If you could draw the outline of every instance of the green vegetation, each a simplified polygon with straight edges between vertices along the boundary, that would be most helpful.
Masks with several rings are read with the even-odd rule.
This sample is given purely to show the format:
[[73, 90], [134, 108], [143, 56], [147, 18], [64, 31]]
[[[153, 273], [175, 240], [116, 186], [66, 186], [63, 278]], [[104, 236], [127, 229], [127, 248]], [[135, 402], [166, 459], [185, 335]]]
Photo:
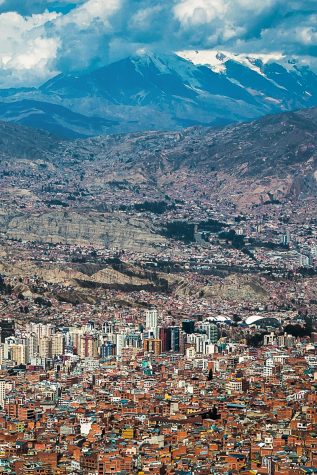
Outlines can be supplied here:
[[166, 224], [164, 230], [163, 228], [162, 234], [166, 237], [186, 242], [195, 242], [195, 225], [193, 224], [182, 221], [174, 221]]
[[217, 235], [220, 239], [224, 239], [228, 242], [230, 242], [235, 249], [242, 250], [245, 246], [244, 236], [242, 235], [237, 235], [235, 231], [234, 230], [230, 230], [227, 232], [221, 232]]
[[137, 203], [133, 205], [121, 205], [119, 209], [123, 211], [128, 211], [126, 210], [141, 212], [151, 212], [151, 213], [160, 215], [165, 213], [166, 211], [170, 210], [175, 209], [175, 205], [174, 204], [170, 204], [165, 201], [157, 201], [149, 202], [151, 201], [146, 201], [142, 203]]
[[293, 324], [289, 324], [284, 327], [284, 331], [289, 334], [294, 336], [295, 337], [300, 337], [311, 336], [311, 334], [313, 330], [313, 323], [311, 318], [305, 316], [304, 321], [304, 325], [297, 324], [291, 325]]
[[54, 199], [46, 201], [46, 204], [49, 206], [54, 206], [69, 207], [69, 204], [57, 199]]
[[248, 335], [247, 338], [247, 345], [256, 348], [262, 346], [263, 344], [264, 337], [265, 333], [254, 333], [256, 334]]
[[218, 233], [224, 228], [228, 226], [227, 224], [217, 220], [213, 219], [209, 219], [208, 221], [203, 221], [199, 223], [198, 227], [198, 231], [202, 231], [212, 233]]
[[134, 208], [136, 211], [147, 212], [151, 212], [155, 214], [162, 214], [166, 212], [168, 210], [175, 208], [175, 205], [171, 205], [164, 201], [154, 202], [145, 201], [144, 203], [136, 204], [135, 203]]

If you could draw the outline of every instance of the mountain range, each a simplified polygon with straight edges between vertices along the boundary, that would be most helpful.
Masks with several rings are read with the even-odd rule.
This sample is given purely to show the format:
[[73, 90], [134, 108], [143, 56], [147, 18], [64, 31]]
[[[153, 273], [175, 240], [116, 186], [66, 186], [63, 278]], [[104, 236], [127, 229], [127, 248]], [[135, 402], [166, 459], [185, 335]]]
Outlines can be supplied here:
[[142, 52], [93, 71], [69, 75], [62, 74], [53, 78], [38, 88], [28, 88], [0, 90], [0, 119], [46, 130], [58, 136], [70, 139], [101, 135], [153, 130], [178, 130], [195, 125], [204, 126], [220, 126], [235, 122], [248, 121], [270, 114], [317, 106], [317, 76], [309, 67], [298, 64], [292, 60], [245, 56], [211, 52], [202, 56], [199, 51], [167, 55]]

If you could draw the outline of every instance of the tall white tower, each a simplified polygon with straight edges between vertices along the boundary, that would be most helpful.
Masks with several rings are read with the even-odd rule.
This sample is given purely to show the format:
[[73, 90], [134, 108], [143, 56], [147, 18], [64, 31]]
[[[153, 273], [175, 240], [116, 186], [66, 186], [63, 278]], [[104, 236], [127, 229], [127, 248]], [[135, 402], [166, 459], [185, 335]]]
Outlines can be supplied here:
[[145, 329], [148, 330], [156, 329], [158, 325], [158, 314], [157, 309], [148, 309], [146, 313], [146, 320]]
[[6, 393], [5, 384], [6, 384], [4, 380], [0, 380], [0, 405], [3, 409], [4, 403], [4, 401]]

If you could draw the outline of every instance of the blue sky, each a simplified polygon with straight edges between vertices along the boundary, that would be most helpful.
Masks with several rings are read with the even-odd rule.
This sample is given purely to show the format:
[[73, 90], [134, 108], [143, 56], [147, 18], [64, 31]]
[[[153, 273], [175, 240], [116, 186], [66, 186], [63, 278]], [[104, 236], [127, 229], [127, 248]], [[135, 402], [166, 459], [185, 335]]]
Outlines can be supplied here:
[[288, 56], [302, 56], [309, 60], [315, 68], [317, 61], [317, 0], [70, 0], [0, 0], [0, 87], [11, 87], [23, 85], [37, 85], [56, 74], [95, 68], [126, 56], [144, 47], [166, 53], [179, 50], [204, 49], [216, 49], [248, 54], [280, 52]]

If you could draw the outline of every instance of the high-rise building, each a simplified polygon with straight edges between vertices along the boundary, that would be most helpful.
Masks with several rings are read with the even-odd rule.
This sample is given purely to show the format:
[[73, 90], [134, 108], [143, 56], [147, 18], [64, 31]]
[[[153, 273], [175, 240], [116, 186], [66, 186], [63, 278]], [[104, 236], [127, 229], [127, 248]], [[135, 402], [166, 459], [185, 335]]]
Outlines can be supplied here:
[[161, 340], [162, 344], [162, 352], [165, 353], [171, 351], [176, 352], [180, 352], [180, 328], [177, 326], [173, 326], [169, 327], [159, 327], [159, 339]]
[[126, 345], [127, 347], [140, 348], [142, 347], [142, 342], [140, 334], [133, 333], [126, 335]]
[[38, 348], [38, 338], [36, 334], [34, 333], [30, 335], [27, 340], [28, 340], [29, 358], [29, 359], [34, 357], [39, 354], [38, 353], [39, 349]]
[[98, 353], [98, 340], [96, 336], [89, 334], [85, 334], [81, 336], [80, 341], [78, 355], [82, 358], [98, 358], [99, 354]]
[[38, 323], [40, 324], [35, 323], [31, 322], [33, 323], [28, 324], [26, 329], [29, 333], [33, 333], [37, 335], [38, 339], [40, 339], [43, 337], [48, 337], [52, 336], [55, 332], [55, 326], [52, 324], [46, 324]]
[[302, 267], [308, 267], [312, 264], [312, 260], [311, 260], [310, 256], [307, 256], [303, 254], [302, 253], [299, 257], [299, 265]]
[[191, 320], [184, 320], [182, 323], [182, 330], [187, 334], [191, 334], [195, 332], [195, 321]]
[[159, 339], [160, 339], [162, 343], [162, 347], [161, 349], [163, 353], [165, 353], [171, 351], [171, 328], [169, 327], [160, 327], [159, 330]]
[[72, 327], [69, 331], [69, 342], [70, 344], [73, 348], [74, 353], [78, 353], [79, 351], [80, 344], [81, 338], [83, 335], [83, 330], [80, 328], [76, 327]]
[[4, 406], [4, 402], [6, 394], [6, 384], [5, 380], [0, 380], [0, 405], [2, 409]]
[[213, 323], [207, 322], [202, 325], [202, 327], [203, 331], [207, 334], [208, 340], [212, 343], [217, 343], [217, 342], [219, 339], [219, 330], [217, 325]]
[[264, 335], [264, 346], [275, 345], [277, 341], [276, 336], [274, 332], [269, 333], [271, 334]]
[[60, 356], [64, 354], [65, 342], [64, 335], [61, 333], [56, 333], [51, 337], [52, 341], [52, 356], [55, 357]]
[[102, 344], [100, 348], [100, 357], [103, 358], [107, 358], [115, 355], [116, 349], [116, 345], [113, 343], [109, 341], [107, 341]]
[[27, 364], [28, 360], [28, 349], [27, 345], [21, 343], [17, 343], [10, 346], [10, 359], [13, 361], [18, 365], [23, 365]]
[[282, 235], [280, 243], [286, 246], [289, 245], [291, 240], [290, 231], [288, 230], [286, 230], [286, 233]]
[[1, 343], [0, 346], [0, 366], [3, 362], [4, 358], [4, 344]]
[[209, 342], [208, 336], [205, 334], [192, 334], [187, 336], [187, 342], [193, 344], [195, 347], [196, 353], [206, 354], [206, 348]]
[[172, 326], [174, 327], [170, 327], [171, 343], [171, 351], [176, 352], [178, 353], [180, 350], [180, 328], [176, 326]]
[[11, 358], [11, 347], [17, 343], [16, 340], [17, 339], [13, 336], [12, 336], [5, 338], [4, 347], [4, 359], [6, 360], [10, 360]]
[[103, 323], [103, 333], [107, 335], [110, 334], [114, 334], [115, 332], [115, 323], [112, 321], [107, 321]]
[[1, 339], [1, 343], [4, 343], [6, 338], [7, 338], [14, 335], [15, 331], [15, 324], [13, 320], [2, 320], [0, 321]]
[[146, 315], [146, 321], [145, 328], [148, 330], [157, 328], [158, 322], [158, 314], [157, 309], [153, 309], [155, 308], [147, 310]]
[[150, 352], [155, 354], [156, 355], [157, 355], [161, 354], [162, 350], [162, 343], [160, 339], [145, 339], [143, 343], [143, 347], [145, 352]]
[[116, 354], [117, 356], [121, 356], [122, 352], [122, 350], [125, 346], [126, 336], [126, 334], [122, 333], [118, 334], [116, 334]]
[[95, 327], [95, 323], [92, 321], [88, 321], [86, 325], [87, 330], [89, 331], [93, 331]]
[[39, 356], [42, 358], [52, 358], [52, 341], [51, 337], [45, 336], [44, 336], [39, 339]]
[[185, 354], [185, 347], [187, 340], [187, 335], [184, 331], [180, 331], [180, 344], [179, 342], [180, 348], [179, 353], [184, 354]]

